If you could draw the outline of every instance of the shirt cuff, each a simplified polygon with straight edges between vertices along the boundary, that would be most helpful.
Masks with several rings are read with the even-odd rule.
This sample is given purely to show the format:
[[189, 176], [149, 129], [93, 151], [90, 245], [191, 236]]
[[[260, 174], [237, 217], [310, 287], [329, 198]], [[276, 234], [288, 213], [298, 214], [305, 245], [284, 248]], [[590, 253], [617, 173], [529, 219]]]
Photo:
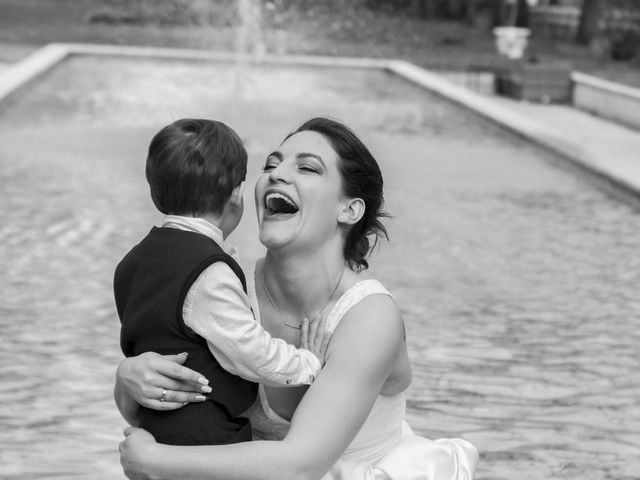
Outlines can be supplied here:
[[[311, 373], [306, 373], [300, 376], [298, 384], [303, 384], [310, 385], [314, 382], [322, 367], [320, 361], [316, 355], [309, 351], [304, 349], [299, 349], [299, 352], [307, 357], [311, 371]], [[293, 384], [293, 379], [287, 379], [286, 384], [288, 385]]]

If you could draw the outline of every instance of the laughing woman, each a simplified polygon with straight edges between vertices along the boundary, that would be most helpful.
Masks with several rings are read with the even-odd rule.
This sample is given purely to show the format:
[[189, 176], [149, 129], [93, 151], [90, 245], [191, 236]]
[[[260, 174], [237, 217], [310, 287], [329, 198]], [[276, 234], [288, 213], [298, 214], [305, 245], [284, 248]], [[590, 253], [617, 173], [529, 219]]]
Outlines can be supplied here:
[[[401, 313], [387, 290], [377, 280], [360, 278], [359, 272], [368, 267], [366, 259], [373, 241], [387, 234], [382, 224], [383, 182], [378, 165], [366, 146], [344, 124], [318, 117], [303, 124], [267, 157], [255, 191], [261, 243], [268, 249], [265, 257], [256, 263], [254, 275], [254, 310], [266, 331], [297, 346], [301, 339], [297, 319], [322, 315], [332, 336], [323, 370], [309, 389], [260, 387], [259, 399], [248, 412], [256, 441], [222, 446], [177, 447], [158, 444], [149, 433], [137, 428], [129, 428], [121, 448], [121, 462], [129, 479], [286, 479], [473, 479], [478, 453], [470, 443], [460, 439], [430, 440], [414, 435], [405, 421], [405, 392], [412, 378]], [[194, 373], [160, 356], [149, 362], [148, 357], [125, 359], [118, 370], [118, 386], [140, 404], [154, 405], [154, 400], [143, 393], [168, 387], [157, 383], [168, 377], [177, 391], [171, 391], [172, 408], [194, 399], [199, 390], [187, 381]]]

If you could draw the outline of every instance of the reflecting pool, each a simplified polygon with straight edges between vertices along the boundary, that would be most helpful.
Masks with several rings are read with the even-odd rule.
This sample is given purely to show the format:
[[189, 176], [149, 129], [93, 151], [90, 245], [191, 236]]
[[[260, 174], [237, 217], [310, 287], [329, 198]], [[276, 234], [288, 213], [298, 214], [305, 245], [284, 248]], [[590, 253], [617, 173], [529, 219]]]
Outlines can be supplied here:
[[[640, 214], [597, 190], [548, 153], [443, 100], [382, 71], [259, 66], [240, 70], [225, 64], [142, 59], [74, 57], [0, 105], [0, 240], [2, 353], [0, 361], [0, 477], [4, 479], [57, 478], [123, 479], [116, 450], [124, 425], [112, 402], [113, 374], [121, 355], [118, 346], [119, 324], [112, 301], [111, 276], [117, 261], [160, 217], [151, 203], [143, 173], [148, 140], [161, 126], [181, 117], [212, 117], [229, 123], [244, 137], [250, 154], [248, 184], [253, 185], [265, 156], [290, 131], [310, 116], [329, 115], [350, 124], [373, 150], [385, 174], [390, 240], [375, 252], [370, 273], [389, 287], [404, 312], [415, 376], [408, 398], [410, 423], [428, 437], [461, 436], [473, 442], [481, 452], [478, 479], [640, 479], [640, 254]], [[238, 246], [247, 269], [264, 252], [257, 239], [251, 193], [248, 188], [246, 218], [230, 240]]]

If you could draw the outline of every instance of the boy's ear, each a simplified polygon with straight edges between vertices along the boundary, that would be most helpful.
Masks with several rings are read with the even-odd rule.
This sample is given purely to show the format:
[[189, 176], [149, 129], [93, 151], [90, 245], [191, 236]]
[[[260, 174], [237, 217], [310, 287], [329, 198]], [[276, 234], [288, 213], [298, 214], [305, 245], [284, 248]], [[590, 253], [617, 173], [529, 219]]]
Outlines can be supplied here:
[[238, 186], [234, 188], [229, 199], [229, 203], [233, 205], [240, 205], [242, 202], [244, 194], [245, 188], [245, 181], [242, 181]]
[[363, 217], [366, 208], [363, 200], [359, 198], [352, 199], [347, 199], [340, 210], [337, 217], [338, 223], [346, 225], [351, 225], [355, 224]]

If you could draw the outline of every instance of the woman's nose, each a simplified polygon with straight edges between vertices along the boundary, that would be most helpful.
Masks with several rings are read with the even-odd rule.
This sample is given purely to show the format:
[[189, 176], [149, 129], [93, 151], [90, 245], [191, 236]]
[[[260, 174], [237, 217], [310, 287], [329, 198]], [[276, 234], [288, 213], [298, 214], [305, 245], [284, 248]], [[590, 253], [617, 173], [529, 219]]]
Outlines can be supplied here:
[[282, 182], [286, 183], [290, 183], [291, 179], [291, 172], [289, 166], [284, 162], [279, 163], [274, 169], [272, 169], [269, 175], [269, 181], [273, 183]]

